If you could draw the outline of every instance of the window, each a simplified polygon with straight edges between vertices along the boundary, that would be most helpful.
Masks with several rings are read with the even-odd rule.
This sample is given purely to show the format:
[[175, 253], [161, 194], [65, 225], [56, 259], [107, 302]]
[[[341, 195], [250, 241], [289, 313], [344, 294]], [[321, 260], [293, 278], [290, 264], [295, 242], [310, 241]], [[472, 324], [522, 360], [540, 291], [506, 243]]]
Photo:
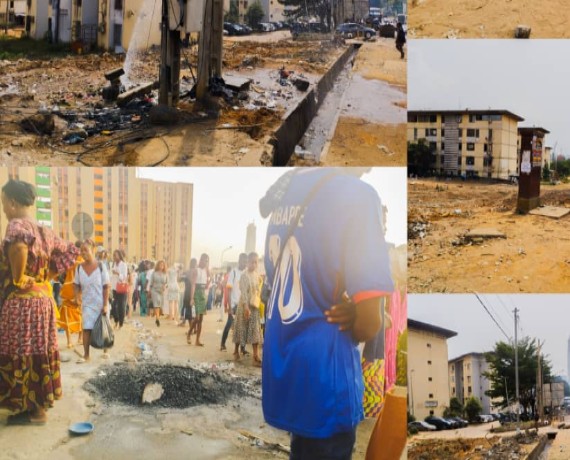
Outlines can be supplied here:
[[471, 383], [471, 376], [468, 376], [467, 379], [468, 383]]
[[418, 137], [418, 129], [416, 128], [414, 128], [414, 140], [417, 140], [418, 139], [417, 135]]
[[479, 129], [467, 129], [467, 137], [470, 137], [479, 138]]
[[491, 156], [487, 155], [483, 157], [483, 166], [488, 167], [492, 166], [492, 162], [493, 158]]
[[456, 390], [455, 387], [452, 387], [452, 394], [455, 395], [456, 394]]
[[458, 129], [458, 134], [459, 138], [462, 138], [463, 134], [463, 129], [461, 128]]
[[467, 146], [467, 151], [474, 151], [475, 149], [475, 144], [473, 143], [468, 143], [466, 144]]
[[458, 163], [457, 161], [458, 166], [461, 166], [462, 164], [462, 157], [460, 156], [458, 156]]
[[428, 348], [431, 348], [431, 343], [428, 343], [426, 344]]
[[484, 152], [487, 152], [488, 150], [488, 144], [484, 144]]
[[429, 414], [433, 416], [434, 415], [434, 411], [432, 410], [431, 409], [429, 413], [431, 413]]
[[461, 152], [462, 150], [462, 144], [460, 144], [462, 143], [458, 144], [458, 151]]
[[444, 151], [445, 149], [445, 144], [443, 141], [441, 144], [441, 150]]
[[432, 382], [432, 377], [428, 377], [428, 381], [431, 382]]
[[468, 395], [471, 395], [472, 393], [472, 387], [470, 386], [468, 386]]
[[431, 362], [433, 361], [429, 360], [427, 361], [428, 365], [431, 365], [433, 363]]
[[466, 165], [470, 166], [474, 166], [475, 162], [475, 158], [473, 156], [470, 156], [466, 157]]

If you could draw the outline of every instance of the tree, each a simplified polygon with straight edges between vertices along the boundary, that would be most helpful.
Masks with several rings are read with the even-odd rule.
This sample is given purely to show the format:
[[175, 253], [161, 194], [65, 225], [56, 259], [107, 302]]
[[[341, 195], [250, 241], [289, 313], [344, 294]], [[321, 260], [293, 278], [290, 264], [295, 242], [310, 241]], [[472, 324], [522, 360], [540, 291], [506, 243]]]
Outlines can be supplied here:
[[256, 1], [249, 6], [245, 14], [245, 19], [248, 25], [254, 29], [259, 29], [259, 24], [263, 18], [265, 13], [259, 1]]
[[424, 139], [419, 139], [417, 143], [408, 143], [408, 170], [410, 174], [414, 174], [420, 176], [426, 176], [430, 174], [434, 160], [434, 153]]
[[237, 0], [231, 0], [230, 2], [230, 6], [229, 11], [225, 14], [224, 19], [225, 22], [236, 23], [240, 22], [239, 21], [239, 13]]
[[[495, 407], [506, 408], [515, 398], [515, 376], [514, 345], [509, 343], [497, 342], [494, 351], [484, 354], [489, 365], [489, 371], [482, 374], [490, 381], [491, 389], [486, 391], [486, 395], [495, 400]], [[518, 344], [519, 378], [519, 389], [520, 403], [525, 413], [534, 415], [535, 405], [536, 379], [538, 363], [538, 346], [536, 340], [525, 336]], [[545, 382], [549, 380], [551, 373], [551, 366], [549, 361], [542, 357], [542, 370]], [[509, 401], [505, 398], [508, 389]]]
[[476, 421], [477, 417], [482, 413], [482, 406], [480, 400], [474, 397], [472, 397], [467, 400], [465, 404], [464, 411], [467, 417], [469, 422]]
[[548, 162], [545, 162], [544, 166], [542, 170], [543, 174], [542, 179], [544, 181], [549, 181], [550, 179], [550, 171]]

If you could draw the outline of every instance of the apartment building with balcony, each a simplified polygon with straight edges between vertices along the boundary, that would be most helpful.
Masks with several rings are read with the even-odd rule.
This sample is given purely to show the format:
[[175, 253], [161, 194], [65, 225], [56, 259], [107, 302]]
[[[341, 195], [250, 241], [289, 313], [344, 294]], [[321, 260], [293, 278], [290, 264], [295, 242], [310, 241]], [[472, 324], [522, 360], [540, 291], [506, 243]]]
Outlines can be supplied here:
[[465, 110], [455, 111], [408, 111], [407, 139], [409, 143], [417, 143], [423, 140], [430, 148], [435, 156], [432, 165], [433, 172], [449, 176], [482, 177], [507, 180], [519, 174], [519, 142], [518, 123], [525, 120], [522, 117], [506, 110]]
[[[73, 218], [83, 213], [89, 217], [92, 230], [90, 237], [99, 245], [109, 250], [120, 249], [125, 251], [129, 261], [144, 259], [164, 259], [171, 263], [180, 263], [187, 267], [191, 257], [193, 205], [193, 185], [186, 183], [174, 183], [138, 178], [136, 168], [83, 168], [9, 167], [0, 170], [0, 184], [4, 184], [10, 177], [34, 184], [38, 195], [35, 208], [35, 217], [38, 222], [53, 229], [63, 238], [74, 242], [78, 237], [73, 224]], [[3, 235], [8, 222], [3, 213], [0, 217], [0, 228]]]
[[449, 374], [450, 396], [455, 397], [463, 404], [471, 397], [475, 397], [481, 402], [484, 414], [490, 414], [492, 409], [492, 403], [491, 398], [485, 395], [485, 392], [491, 389], [489, 380], [483, 374], [490, 369], [483, 353], [476, 353], [474, 352], [462, 355], [449, 361]]
[[450, 396], [448, 361], [448, 349], [447, 340], [457, 335], [456, 332], [434, 325], [414, 320], [408, 318], [408, 398], [409, 412], [419, 420], [422, 420], [429, 415], [442, 416], [445, 408], [449, 406]]

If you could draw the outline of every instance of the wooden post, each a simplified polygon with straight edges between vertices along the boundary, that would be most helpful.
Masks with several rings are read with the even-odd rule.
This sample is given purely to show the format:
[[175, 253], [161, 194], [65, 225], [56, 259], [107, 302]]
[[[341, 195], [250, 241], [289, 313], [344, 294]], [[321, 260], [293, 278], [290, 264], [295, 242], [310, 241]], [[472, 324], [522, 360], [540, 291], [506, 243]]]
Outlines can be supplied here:
[[180, 33], [178, 30], [170, 31], [169, 16], [169, 0], [162, 0], [161, 40], [160, 72], [159, 75], [159, 104], [171, 106], [176, 106], [179, 100], [180, 55]]
[[203, 26], [200, 34], [199, 47], [198, 70], [196, 90], [197, 100], [203, 103], [207, 103], [208, 97], [208, 84], [211, 77], [216, 75], [221, 77], [222, 71], [223, 26], [223, 4], [222, 0], [206, 0], [205, 4]]

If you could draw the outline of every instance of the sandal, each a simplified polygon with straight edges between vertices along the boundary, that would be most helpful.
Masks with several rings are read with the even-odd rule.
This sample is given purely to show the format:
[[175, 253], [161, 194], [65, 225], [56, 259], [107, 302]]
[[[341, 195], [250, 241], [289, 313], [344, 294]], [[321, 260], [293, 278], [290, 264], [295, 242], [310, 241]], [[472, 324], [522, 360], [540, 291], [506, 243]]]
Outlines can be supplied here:
[[86, 359], [82, 357], [83, 358], [79, 358], [76, 362], [78, 364], [88, 363], [91, 360], [88, 358]]
[[13, 425], [11, 426], [20, 425], [32, 425], [41, 426], [46, 424], [46, 420], [32, 420], [31, 415], [28, 411], [24, 411], [26, 412], [22, 412], [8, 416], [7, 425]]

